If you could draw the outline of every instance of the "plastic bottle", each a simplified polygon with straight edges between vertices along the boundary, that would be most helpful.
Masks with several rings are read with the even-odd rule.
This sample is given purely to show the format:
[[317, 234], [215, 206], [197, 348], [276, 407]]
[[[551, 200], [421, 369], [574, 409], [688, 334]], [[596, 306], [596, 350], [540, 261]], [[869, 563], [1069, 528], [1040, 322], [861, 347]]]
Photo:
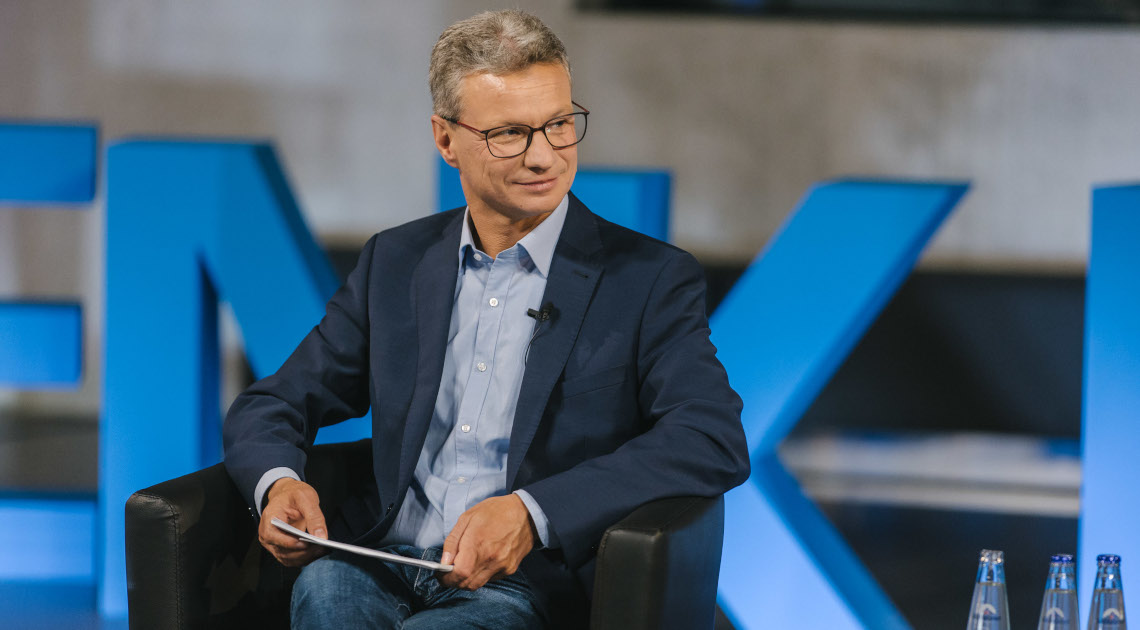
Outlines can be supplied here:
[[1076, 587], [1075, 565], [1072, 555], [1066, 554], [1052, 555], [1037, 630], [1079, 630], [1079, 608]]
[[970, 608], [970, 613], [967, 630], [1010, 630], [1004, 568], [1003, 552], [998, 550], [981, 550], [975, 586]]
[[1120, 555], [1102, 554], [1097, 557], [1097, 571], [1088, 621], [1088, 630], [1127, 630], [1120, 568]]

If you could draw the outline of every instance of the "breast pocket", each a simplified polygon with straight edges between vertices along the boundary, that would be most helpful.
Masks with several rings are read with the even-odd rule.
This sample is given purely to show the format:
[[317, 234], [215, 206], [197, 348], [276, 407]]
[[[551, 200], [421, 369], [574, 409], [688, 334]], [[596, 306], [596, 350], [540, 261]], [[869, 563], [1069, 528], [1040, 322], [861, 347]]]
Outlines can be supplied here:
[[566, 380], [562, 384], [562, 395], [564, 399], [621, 384], [627, 379], [627, 365], [623, 364]]

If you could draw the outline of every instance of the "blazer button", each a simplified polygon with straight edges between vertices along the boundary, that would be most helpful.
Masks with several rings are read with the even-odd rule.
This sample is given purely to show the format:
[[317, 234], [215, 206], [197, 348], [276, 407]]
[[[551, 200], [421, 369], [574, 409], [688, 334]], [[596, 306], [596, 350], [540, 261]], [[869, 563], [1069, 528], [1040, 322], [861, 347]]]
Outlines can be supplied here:
[[391, 513], [394, 507], [394, 503], [390, 503], [386, 508], [386, 514]]

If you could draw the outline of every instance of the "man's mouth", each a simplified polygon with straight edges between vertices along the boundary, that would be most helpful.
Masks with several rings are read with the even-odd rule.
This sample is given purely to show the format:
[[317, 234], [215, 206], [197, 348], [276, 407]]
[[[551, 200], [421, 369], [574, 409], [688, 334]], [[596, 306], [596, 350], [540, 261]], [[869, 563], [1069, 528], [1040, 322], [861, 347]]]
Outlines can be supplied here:
[[549, 178], [551, 179], [540, 180], [529, 182], [518, 182], [519, 185], [532, 192], [545, 192], [553, 189], [557, 182], [557, 178]]

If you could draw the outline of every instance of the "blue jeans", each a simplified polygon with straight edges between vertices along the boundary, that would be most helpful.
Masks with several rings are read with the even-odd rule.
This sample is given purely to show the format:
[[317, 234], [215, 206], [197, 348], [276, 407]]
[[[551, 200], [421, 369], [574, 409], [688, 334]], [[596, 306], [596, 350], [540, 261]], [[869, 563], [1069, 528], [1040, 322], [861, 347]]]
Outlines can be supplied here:
[[[339, 552], [318, 559], [304, 568], [293, 588], [291, 608], [291, 625], [294, 630], [325, 628], [363, 628], [390, 629], [483, 628], [497, 630], [527, 630], [545, 628], [546, 624], [530, 585], [520, 572], [503, 579], [492, 581], [475, 591], [447, 588], [438, 583], [435, 571]], [[439, 561], [441, 549], [421, 549], [405, 545], [392, 545], [381, 550], [401, 555]]]

